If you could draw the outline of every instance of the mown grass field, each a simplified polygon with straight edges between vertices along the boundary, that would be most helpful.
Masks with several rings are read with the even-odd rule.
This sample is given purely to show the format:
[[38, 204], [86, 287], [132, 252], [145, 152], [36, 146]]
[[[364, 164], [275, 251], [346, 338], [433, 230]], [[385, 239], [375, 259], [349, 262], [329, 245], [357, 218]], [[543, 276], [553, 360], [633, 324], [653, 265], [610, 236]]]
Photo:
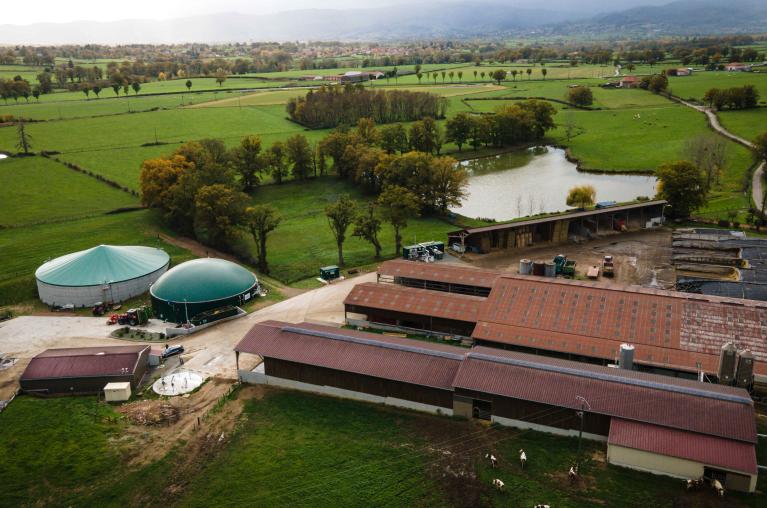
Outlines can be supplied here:
[[693, 72], [691, 76], [669, 77], [669, 87], [673, 94], [684, 99], [692, 99], [701, 100], [706, 92], [712, 88], [724, 88], [739, 87], [750, 84], [755, 86], [759, 92], [761, 102], [767, 104], [767, 72], [737, 72], [715, 71], [707, 71], [705, 72]]
[[[710, 491], [687, 494], [678, 480], [605, 465], [603, 443], [585, 441], [581, 483], [572, 486], [565, 473], [577, 454], [577, 440], [529, 431], [480, 426], [475, 423], [297, 392], [269, 389], [258, 399], [244, 389], [232, 404], [245, 404], [235, 434], [203, 456], [188, 456], [196, 449], [193, 443], [168, 443], [167, 455], [144, 465], [128, 467], [125, 462], [129, 448], [144, 446], [125, 435], [128, 424], [113, 409], [87, 397], [43, 399], [20, 396], [0, 416], [0, 480], [4, 486], [0, 506], [75, 506], [134, 507], [162, 495], [166, 507], [225, 506], [286, 506], [309, 507], [384, 506], [447, 507], [452, 506], [529, 507], [542, 502], [558, 508], [588, 508], [599, 506], [630, 508], [689, 506], [763, 507], [764, 494], [747, 496], [732, 492], [719, 502]], [[491, 469], [482, 455], [491, 450], [500, 460], [499, 469]], [[522, 471], [516, 459], [521, 447], [528, 454], [528, 466]], [[491, 479], [500, 477], [506, 484], [506, 493], [494, 492]], [[183, 482], [174, 472], [184, 466]]]
[[3, 191], [4, 197], [0, 201], [0, 225], [8, 227], [16, 227], [27, 224], [34, 223], [59, 221], [66, 218], [75, 218], [102, 213], [120, 208], [139, 205], [139, 199], [125, 192], [103, 184], [91, 177], [74, 171], [57, 162], [40, 157], [7, 158], [0, 162], [0, 187]]
[[162, 248], [171, 255], [172, 263], [182, 262], [193, 257], [185, 250], [168, 244], [159, 239], [157, 233], [160, 229], [155, 213], [149, 209], [112, 215], [103, 215], [85, 219], [7, 229], [0, 229], [0, 250], [4, 262], [0, 266], [0, 305], [4, 305], [28, 301], [36, 299], [34, 271], [46, 260], [72, 252], [89, 248], [102, 244], [125, 245], [144, 245]]
[[[291, 283], [319, 275], [319, 267], [337, 263], [337, 248], [324, 212], [325, 207], [336, 200], [342, 194], [348, 194], [358, 200], [362, 206], [372, 198], [363, 194], [351, 183], [330, 176], [302, 182], [291, 182], [280, 185], [266, 185], [259, 188], [253, 193], [253, 201], [257, 203], [270, 203], [277, 209], [283, 218], [282, 224], [268, 236], [268, 257], [271, 270], [270, 275], [286, 283]], [[411, 220], [403, 233], [404, 244], [434, 240], [444, 240], [447, 232], [459, 228], [438, 218], [422, 217]], [[373, 246], [366, 241], [353, 237], [351, 226], [344, 247], [344, 255], [347, 266], [360, 266], [375, 262]], [[383, 248], [382, 255], [388, 258], [394, 256], [394, 236], [391, 226], [384, 224], [379, 238]], [[256, 249], [250, 238], [244, 237], [244, 244], [251, 253]]]

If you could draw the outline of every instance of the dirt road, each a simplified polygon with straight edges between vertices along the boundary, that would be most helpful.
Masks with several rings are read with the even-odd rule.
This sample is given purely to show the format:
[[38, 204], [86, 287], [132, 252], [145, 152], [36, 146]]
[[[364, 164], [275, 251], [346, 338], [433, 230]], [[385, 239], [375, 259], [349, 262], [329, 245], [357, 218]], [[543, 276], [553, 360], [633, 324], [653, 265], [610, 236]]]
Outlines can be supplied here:
[[[754, 148], [753, 143], [748, 140], [730, 132], [722, 126], [716, 113], [709, 108], [704, 106], [700, 106], [680, 99], [681, 103], [687, 106], [705, 114], [712, 129], [723, 136], [750, 149]], [[752, 200], [756, 209], [764, 213], [763, 206], [764, 193], [763, 186], [764, 172], [767, 165], [767, 161], [763, 161], [754, 172], [752, 178]]]

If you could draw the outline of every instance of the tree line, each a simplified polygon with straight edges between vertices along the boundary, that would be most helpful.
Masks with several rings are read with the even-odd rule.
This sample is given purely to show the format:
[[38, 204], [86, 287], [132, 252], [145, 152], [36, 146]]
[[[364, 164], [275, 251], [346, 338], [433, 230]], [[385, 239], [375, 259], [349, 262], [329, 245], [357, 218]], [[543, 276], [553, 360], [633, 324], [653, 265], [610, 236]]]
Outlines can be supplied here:
[[741, 87], [734, 87], [726, 89], [712, 88], [707, 91], [703, 97], [704, 102], [716, 110], [729, 109], [748, 109], [757, 107], [759, 98], [759, 93], [754, 85], [745, 85]]
[[447, 100], [437, 95], [424, 92], [414, 92], [403, 90], [375, 91], [366, 89], [362, 84], [341, 87], [331, 86], [309, 91], [306, 96], [289, 99], [286, 109], [291, 119], [310, 128], [324, 128], [335, 127], [342, 124], [353, 125], [361, 118], [369, 118], [378, 123], [385, 123], [411, 121], [426, 117], [443, 118], [447, 107]]

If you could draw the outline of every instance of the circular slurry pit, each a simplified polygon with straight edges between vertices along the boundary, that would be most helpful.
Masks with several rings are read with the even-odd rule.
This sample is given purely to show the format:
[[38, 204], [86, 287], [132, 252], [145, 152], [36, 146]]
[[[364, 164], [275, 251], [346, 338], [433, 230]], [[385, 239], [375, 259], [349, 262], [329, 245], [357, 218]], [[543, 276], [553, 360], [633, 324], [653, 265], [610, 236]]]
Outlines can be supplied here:
[[178, 370], [159, 379], [154, 382], [153, 387], [154, 392], [160, 395], [169, 396], [174, 396], [188, 393], [194, 390], [203, 383], [204, 378], [201, 374], [187, 370]]

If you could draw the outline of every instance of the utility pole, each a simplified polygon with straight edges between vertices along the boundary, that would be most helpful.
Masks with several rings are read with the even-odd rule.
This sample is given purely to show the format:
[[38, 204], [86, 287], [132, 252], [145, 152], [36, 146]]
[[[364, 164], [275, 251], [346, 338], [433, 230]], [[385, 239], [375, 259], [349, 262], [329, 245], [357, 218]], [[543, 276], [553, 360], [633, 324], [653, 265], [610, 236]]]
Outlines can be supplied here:
[[590, 406], [588, 402], [583, 396], [577, 395], [576, 398], [581, 404], [581, 410], [576, 413], [580, 420], [580, 425], [578, 439], [578, 450], [576, 464], [576, 470], [578, 470], [581, 460], [582, 440], [583, 426], [584, 428], [585, 413], [586, 409], [591, 410]]

